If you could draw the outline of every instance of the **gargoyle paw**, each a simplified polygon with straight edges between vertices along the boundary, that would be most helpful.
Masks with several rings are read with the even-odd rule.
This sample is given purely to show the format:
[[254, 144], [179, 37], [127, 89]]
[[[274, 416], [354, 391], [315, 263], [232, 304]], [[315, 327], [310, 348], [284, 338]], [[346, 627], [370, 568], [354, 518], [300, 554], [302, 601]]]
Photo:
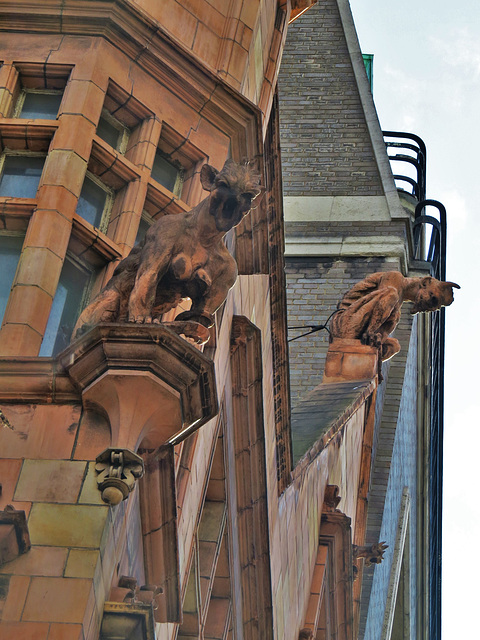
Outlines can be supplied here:
[[133, 315], [129, 316], [129, 322], [131, 322], [139, 324], [151, 324], [152, 322], [152, 317], [150, 316], [144, 316], [142, 315], [132, 316]]

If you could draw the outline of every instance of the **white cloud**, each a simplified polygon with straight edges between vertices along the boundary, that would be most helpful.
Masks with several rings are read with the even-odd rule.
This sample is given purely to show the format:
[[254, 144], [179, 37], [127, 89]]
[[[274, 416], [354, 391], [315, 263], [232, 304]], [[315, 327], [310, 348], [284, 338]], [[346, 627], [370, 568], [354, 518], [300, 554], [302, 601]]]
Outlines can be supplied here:
[[478, 37], [469, 27], [462, 27], [450, 28], [448, 33], [441, 37], [435, 36], [430, 36], [429, 41], [434, 52], [441, 57], [443, 64], [455, 68], [458, 72], [458, 66], [462, 76], [467, 77], [471, 79], [472, 73], [475, 77], [480, 75], [480, 43]]

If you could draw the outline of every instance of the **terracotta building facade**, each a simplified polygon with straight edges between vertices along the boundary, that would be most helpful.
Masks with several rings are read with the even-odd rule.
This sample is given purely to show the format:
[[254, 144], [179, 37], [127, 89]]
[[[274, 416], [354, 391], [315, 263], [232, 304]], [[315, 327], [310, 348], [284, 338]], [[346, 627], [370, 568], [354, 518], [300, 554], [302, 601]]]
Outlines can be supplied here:
[[[368, 346], [359, 352], [362, 367], [345, 367], [338, 378], [323, 377], [328, 344], [323, 334], [288, 344], [289, 327], [325, 320], [348, 287], [373, 272], [398, 270], [407, 275], [431, 274], [431, 264], [415, 253], [413, 207], [419, 197], [399, 196], [376, 117], [348, 5], [345, 0], [187, 0], [61, 0], [41, 4], [20, 0], [15, 4], [0, 2], [0, 319], [0, 640], [111, 640], [121, 638], [231, 640], [428, 638], [431, 610], [428, 527], [430, 486], [425, 477], [430, 458], [430, 406], [419, 390], [430, 384], [431, 321], [406, 315], [395, 332], [403, 351], [379, 374], [376, 355]], [[73, 340], [75, 321], [157, 220], [189, 212], [207, 196], [201, 185], [202, 166], [221, 169], [228, 160], [251, 164], [260, 175], [262, 193], [247, 216], [224, 239], [238, 266], [238, 278], [208, 329], [201, 326], [203, 346], [175, 317], [189, 309], [188, 298], [163, 316], [161, 323], [100, 323]]]

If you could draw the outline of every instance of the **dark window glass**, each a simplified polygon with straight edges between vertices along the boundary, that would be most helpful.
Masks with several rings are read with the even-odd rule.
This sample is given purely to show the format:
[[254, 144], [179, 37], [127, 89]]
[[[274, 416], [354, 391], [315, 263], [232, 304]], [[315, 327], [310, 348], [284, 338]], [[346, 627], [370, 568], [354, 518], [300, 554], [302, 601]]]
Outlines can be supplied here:
[[97, 128], [97, 135], [111, 146], [116, 149], [118, 145], [118, 141], [120, 132], [112, 123], [102, 116], [99, 121]]
[[0, 280], [0, 324], [3, 319], [8, 299], [19, 259], [23, 243], [23, 237], [0, 236], [0, 271], [1, 275]]
[[45, 119], [55, 120], [57, 116], [62, 98], [62, 94], [50, 94], [26, 92], [25, 99], [21, 111], [20, 118]]
[[107, 194], [104, 189], [103, 189], [87, 176], [86, 175], [80, 196], [77, 205], [76, 212], [88, 222], [94, 226], [99, 227], [101, 221], [107, 198]]
[[140, 221], [140, 223], [139, 227], [135, 241], [135, 246], [141, 243], [151, 225], [151, 222], [142, 217]]
[[85, 289], [89, 279], [89, 274], [77, 267], [67, 259], [64, 264], [54, 299], [39, 355], [43, 357], [54, 356], [68, 346], [74, 326], [81, 310], [81, 305]]
[[43, 168], [45, 157], [17, 156], [11, 156], [9, 155], [5, 157], [0, 183], [0, 196], [6, 196], [24, 198], [35, 198]]
[[153, 179], [154, 179], [170, 191], [175, 193], [175, 188], [179, 174], [178, 168], [173, 164], [164, 158], [161, 154], [157, 153], [153, 165], [151, 175]]

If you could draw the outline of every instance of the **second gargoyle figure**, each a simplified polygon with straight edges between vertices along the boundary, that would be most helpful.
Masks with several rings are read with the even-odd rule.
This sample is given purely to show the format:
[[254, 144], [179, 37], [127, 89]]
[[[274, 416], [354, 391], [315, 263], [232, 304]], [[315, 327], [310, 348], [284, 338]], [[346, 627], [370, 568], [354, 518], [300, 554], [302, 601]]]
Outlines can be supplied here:
[[395, 338], [389, 337], [399, 322], [402, 303], [406, 301], [413, 301], [412, 314], [435, 311], [444, 306], [449, 306], [453, 301], [453, 288], [460, 288], [458, 284], [451, 282], [443, 282], [429, 276], [423, 277], [405, 277], [398, 271], [373, 273], [355, 285], [341, 300], [331, 322], [330, 329], [332, 338], [358, 339], [364, 344], [379, 348], [379, 361], [385, 361], [400, 351], [400, 344]]
[[225, 299], [237, 276], [237, 264], [223, 243], [224, 235], [239, 223], [250, 210], [254, 200], [260, 193], [259, 176], [250, 165], [240, 165], [228, 159], [220, 173], [210, 165], [202, 166], [200, 178], [203, 188], [211, 194], [189, 212], [162, 217], [150, 227], [142, 244], [133, 248], [129, 255], [119, 263], [111, 279], [102, 291], [82, 313], [73, 332], [74, 339], [97, 324], [105, 322], [129, 322], [144, 323], [159, 322], [162, 314], [175, 307], [182, 298], [191, 297], [192, 305], [190, 311], [180, 314], [176, 320], [194, 320], [209, 327], [213, 322], [213, 314]]

